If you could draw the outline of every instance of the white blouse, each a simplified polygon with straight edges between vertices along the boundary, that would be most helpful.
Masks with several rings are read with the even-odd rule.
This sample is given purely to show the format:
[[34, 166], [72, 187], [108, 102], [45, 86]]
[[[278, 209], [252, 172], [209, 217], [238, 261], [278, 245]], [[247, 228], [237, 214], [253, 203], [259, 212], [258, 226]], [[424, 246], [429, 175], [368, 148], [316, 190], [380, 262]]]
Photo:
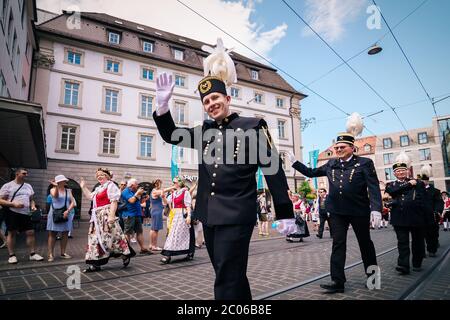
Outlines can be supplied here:
[[190, 207], [191, 205], [192, 199], [189, 190], [188, 190], [185, 188], [181, 188], [180, 190], [176, 190], [166, 198], [169, 203], [172, 203], [172, 196], [173, 194], [175, 198], [179, 196], [185, 189], [186, 191], [184, 194], [184, 203], [186, 207]]
[[109, 181], [104, 184], [99, 186], [93, 191], [91, 200], [99, 193], [103, 191], [107, 188], [107, 194], [110, 201], [119, 201], [121, 194], [120, 189], [116, 186], [114, 182], [110, 181]]

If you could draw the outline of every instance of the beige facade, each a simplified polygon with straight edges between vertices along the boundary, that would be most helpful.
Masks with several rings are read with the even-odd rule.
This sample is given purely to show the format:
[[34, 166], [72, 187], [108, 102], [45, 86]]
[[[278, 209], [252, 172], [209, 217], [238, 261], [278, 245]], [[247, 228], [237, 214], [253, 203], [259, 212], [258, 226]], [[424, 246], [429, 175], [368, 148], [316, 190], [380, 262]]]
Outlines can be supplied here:
[[416, 177], [420, 172], [421, 167], [427, 164], [431, 165], [432, 169], [432, 175], [430, 179], [438, 189], [445, 190], [445, 178], [441, 146], [439, 140], [437, 125], [428, 127], [408, 130], [408, 133], [404, 132], [397, 132], [385, 134], [377, 136], [377, 142], [375, 158], [375, 165], [379, 179], [385, 183], [396, 179], [391, 170], [397, 156], [403, 151], [408, 155], [411, 161], [412, 172], [412, 176]]
[[[185, 39], [188, 45], [184, 50], [184, 62], [174, 60], [167, 48], [173, 46], [178, 37], [143, 26], [136, 27], [132, 22], [115, 23], [118, 18], [105, 15], [82, 13], [80, 30], [66, 29], [67, 14], [63, 14], [37, 27], [41, 50], [38, 56], [37, 80], [33, 98], [42, 104], [45, 113], [48, 156], [48, 170], [30, 170], [30, 181], [35, 189], [37, 204], [44, 205], [50, 180], [57, 174], [63, 174], [70, 179], [75, 187], [83, 175], [90, 189], [96, 184], [94, 177], [97, 167], [106, 167], [113, 171], [116, 183], [131, 176], [141, 182], [150, 182], [159, 177], [167, 187], [170, 181], [171, 146], [162, 140], [152, 117], [155, 101], [156, 77], [163, 72], [179, 77], [171, 104], [172, 114], [179, 125], [193, 127], [204, 121], [205, 115], [196, 90], [198, 81], [203, 77], [200, 58], [208, 55], [199, 49], [202, 45], [193, 40]], [[237, 63], [238, 83], [232, 86], [239, 90], [233, 92], [231, 110], [243, 116], [264, 118], [268, 124], [277, 148], [281, 151], [292, 151], [301, 159], [300, 102], [306, 96], [296, 91], [273, 69], [236, 54], [234, 58]], [[179, 160], [180, 174], [190, 180], [197, 179], [196, 152], [186, 149]], [[114, 133], [114, 153], [102, 147], [105, 131]], [[120, 45], [108, 43], [108, 33], [111, 28], [120, 35]], [[153, 42], [154, 52], [144, 52], [137, 38]], [[294, 170], [287, 165], [286, 175], [291, 189], [295, 186]], [[151, 153], [142, 152], [141, 140], [143, 136], [151, 140]], [[260, 79], [256, 80], [247, 79], [249, 70], [258, 69]], [[152, 99], [153, 105], [142, 115], [143, 99]], [[83, 198], [81, 212], [84, 218], [89, 206], [89, 201]], [[255, 101], [255, 91], [262, 95], [261, 101]], [[111, 100], [116, 98], [117, 106], [112, 107]], [[182, 48], [183, 44], [177, 43], [176, 48]], [[117, 96], [112, 97], [111, 92], [117, 92]]]

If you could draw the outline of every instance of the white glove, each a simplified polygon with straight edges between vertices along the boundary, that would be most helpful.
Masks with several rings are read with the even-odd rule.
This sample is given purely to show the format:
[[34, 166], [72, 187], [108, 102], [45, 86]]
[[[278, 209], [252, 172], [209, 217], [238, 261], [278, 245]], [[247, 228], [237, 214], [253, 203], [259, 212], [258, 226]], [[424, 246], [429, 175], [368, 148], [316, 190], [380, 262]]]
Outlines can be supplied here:
[[283, 235], [287, 235], [295, 232], [296, 230], [296, 228], [295, 219], [280, 219], [282, 220], [277, 220], [273, 223], [272, 227], [276, 229], [279, 233]]
[[285, 152], [289, 160], [292, 164], [296, 162], [296, 159], [294, 155], [291, 151], [287, 151]]
[[172, 95], [175, 84], [172, 79], [172, 75], [168, 76], [166, 73], [162, 73], [156, 80], [156, 101], [157, 99], [156, 112], [157, 116], [160, 116], [168, 112], [169, 112], [169, 101]]
[[371, 215], [372, 215], [381, 219], [382, 215], [381, 212], [377, 211], [371, 211]]

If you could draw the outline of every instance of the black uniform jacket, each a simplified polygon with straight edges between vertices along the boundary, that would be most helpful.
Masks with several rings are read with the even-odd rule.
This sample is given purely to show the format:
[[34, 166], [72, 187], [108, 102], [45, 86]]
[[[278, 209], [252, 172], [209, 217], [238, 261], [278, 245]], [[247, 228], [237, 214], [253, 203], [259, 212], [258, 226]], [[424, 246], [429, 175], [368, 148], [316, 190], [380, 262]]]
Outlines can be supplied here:
[[435, 214], [442, 214], [444, 207], [444, 202], [442, 199], [440, 190], [435, 188], [433, 185], [429, 185], [429, 187], [425, 187], [425, 204], [424, 204], [426, 212], [426, 222], [429, 226], [435, 224]]
[[[195, 211], [200, 221], [208, 225], [255, 224], [257, 211], [256, 174], [258, 167], [262, 169], [270, 192], [272, 196], [277, 219], [294, 218], [293, 207], [288, 195], [288, 185], [279, 154], [273, 146], [265, 121], [260, 119], [240, 116], [234, 113], [223, 120], [221, 124], [211, 120], [205, 120], [202, 125], [194, 128], [177, 128], [169, 111], [158, 117], [154, 111], [153, 116], [155, 120], [158, 130], [164, 141], [183, 147], [194, 148], [198, 150], [199, 160], [199, 179]], [[269, 175], [267, 170], [272, 162], [277, 165], [275, 171]], [[267, 149], [266, 157], [261, 157], [258, 153], [260, 149]]]
[[313, 169], [307, 167], [299, 161], [295, 162], [292, 167], [307, 177], [314, 177], [327, 176], [329, 184], [329, 191], [326, 202], [326, 210], [331, 214], [335, 214], [355, 216], [361, 216], [370, 215], [371, 210], [381, 212], [382, 208], [382, 201], [379, 183], [373, 163], [371, 159], [365, 158], [354, 155], [348, 162], [332, 159], [327, 163], [319, 168]]
[[391, 224], [395, 226], [415, 227], [424, 226], [426, 222], [425, 195], [425, 186], [423, 182], [417, 179], [417, 184], [414, 186], [409, 183], [409, 179], [405, 179], [405, 181], [395, 181], [387, 184], [385, 190], [392, 198], [392, 207], [390, 212], [391, 216]]

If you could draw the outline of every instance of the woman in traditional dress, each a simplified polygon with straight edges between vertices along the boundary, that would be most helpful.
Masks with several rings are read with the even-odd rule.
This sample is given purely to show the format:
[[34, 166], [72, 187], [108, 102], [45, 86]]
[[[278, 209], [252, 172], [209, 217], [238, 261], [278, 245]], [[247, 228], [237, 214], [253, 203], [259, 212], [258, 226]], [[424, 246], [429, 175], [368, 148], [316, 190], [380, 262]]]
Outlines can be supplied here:
[[171, 226], [163, 249], [161, 253], [164, 257], [160, 261], [165, 264], [172, 262], [170, 257], [174, 256], [187, 254], [186, 260], [192, 260], [195, 252], [195, 237], [191, 219], [191, 196], [188, 189], [184, 187], [184, 184], [181, 179], [181, 178], [177, 177], [173, 179], [174, 186], [174, 190], [170, 196], [166, 198], [164, 194], [163, 199], [164, 206], [169, 202], [174, 214]]
[[294, 194], [291, 196], [291, 200], [293, 203], [294, 213], [295, 217], [296, 231], [293, 233], [287, 235], [286, 237], [286, 241], [290, 242], [294, 242], [294, 238], [298, 238], [299, 242], [303, 242], [303, 238], [305, 237], [309, 237], [309, 230], [307, 224], [307, 223], [302, 217], [302, 212], [301, 208], [302, 204], [302, 200], [298, 194]]
[[111, 256], [116, 258], [121, 257], [123, 260], [123, 267], [128, 266], [131, 257], [135, 255], [134, 251], [127, 241], [116, 216], [117, 205], [121, 195], [120, 190], [111, 179], [111, 172], [107, 169], [103, 168], [99, 168], [96, 173], [96, 177], [100, 185], [91, 193], [87, 187], [83, 178], [81, 178], [80, 186], [85, 196], [93, 201], [93, 205], [88, 235], [88, 245], [85, 258], [86, 262], [89, 266], [84, 272], [95, 272], [101, 270], [101, 266], [106, 264]]

